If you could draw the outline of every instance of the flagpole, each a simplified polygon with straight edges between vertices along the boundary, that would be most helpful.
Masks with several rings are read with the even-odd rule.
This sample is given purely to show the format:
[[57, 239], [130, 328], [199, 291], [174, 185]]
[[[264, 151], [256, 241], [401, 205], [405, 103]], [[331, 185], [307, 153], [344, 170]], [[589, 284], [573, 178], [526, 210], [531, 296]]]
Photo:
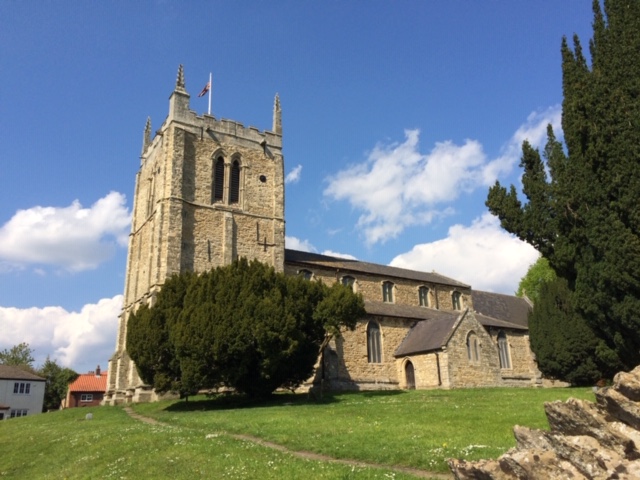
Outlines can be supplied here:
[[212, 81], [212, 73], [210, 72], [209, 84], [209, 88], [208, 109], [208, 115], [211, 115], [211, 99]]

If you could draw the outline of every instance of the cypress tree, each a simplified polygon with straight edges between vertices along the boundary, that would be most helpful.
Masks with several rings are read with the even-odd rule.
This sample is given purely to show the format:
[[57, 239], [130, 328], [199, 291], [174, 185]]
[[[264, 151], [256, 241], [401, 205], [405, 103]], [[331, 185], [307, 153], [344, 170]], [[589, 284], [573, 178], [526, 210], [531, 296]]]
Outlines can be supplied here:
[[567, 154], [549, 126], [544, 156], [550, 177], [545, 174], [545, 165], [539, 153], [525, 142], [520, 166], [524, 169], [523, 192], [528, 200], [523, 206], [513, 185], [508, 191], [498, 183], [490, 189], [487, 204], [491, 212], [500, 218], [502, 226], [539, 250], [559, 276], [567, 280], [575, 309], [599, 340], [595, 352], [597, 362], [608, 376], [620, 369], [631, 369], [640, 362], [640, 210], [637, 205], [640, 197], [640, 14], [640, 3], [636, 0], [605, 0], [603, 13], [597, 0], [593, 4], [594, 15], [593, 38], [590, 42], [591, 66], [584, 56], [579, 38], [574, 36], [572, 50], [565, 37], [561, 45], [564, 94], [562, 124]]

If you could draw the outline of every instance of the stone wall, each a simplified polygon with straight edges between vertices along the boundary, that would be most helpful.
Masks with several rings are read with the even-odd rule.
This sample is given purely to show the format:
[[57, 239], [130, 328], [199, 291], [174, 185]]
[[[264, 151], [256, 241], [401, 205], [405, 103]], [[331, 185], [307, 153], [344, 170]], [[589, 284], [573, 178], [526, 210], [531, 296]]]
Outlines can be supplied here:
[[[386, 280], [394, 283], [394, 303], [413, 306], [419, 306], [419, 299], [418, 292], [421, 285], [429, 288], [429, 308], [437, 308], [447, 310], [453, 310], [452, 295], [454, 291], [459, 291], [461, 295], [461, 308], [473, 308], [470, 289], [418, 281], [395, 277], [388, 277], [381, 275], [375, 275], [359, 272], [345, 272], [319, 266], [305, 266], [304, 268], [311, 271], [313, 275], [312, 280], [322, 280], [325, 284], [330, 285], [348, 275], [355, 278], [354, 291], [361, 294], [365, 300], [378, 301], [383, 301], [382, 285]], [[292, 275], [297, 275], [302, 267], [297, 265], [285, 264], [285, 273]]]
[[411, 361], [414, 367], [415, 385], [417, 389], [433, 388], [444, 387], [447, 380], [444, 375], [445, 371], [443, 367], [447, 361], [446, 355], [441, 352], [433, 352], [435, 353], [422, 354], [405, 357], [396, 360], [396, 365], [398, 369], [398, 377], [400, 380], [399, 384], [400, 388], [407, 388], [405, 368], [407, 361]]
[[493, 328], [488, 330], [492, 342], [497, 352], [498, 348], [498, 335], [500, 331], [504, 332], [506, 336], [509, 349], [509, 354], [511, 362], [511, 368], [501, 368], [501, 377], [504, 385], [513, 386], [530, 386], [533, 384], [541, 384], [541, 374], [537, 368], [530, 346], [528, 331], [505, 329], [499, 329]]
[[[394, 353], [406, 335], [413, 322], [403, 319], [370, 316], [365, 319], [359, 320], [354, 331], [343, 331], [342, 338], [335, 341], [338, 366], [338, 378], [333, 383], [336, 387], [344, 389], [354, 388], [369, 389], [398, 388], [401, 379]], [[367, 343], [367, 325], [373, 321], [377, 322], [380, 328], [382, 354], [380, 363], [372, 363], [368, 362]]]
[[[473, 312], [469, 310], [464, 316], [455, 330], [446, 347], [448, 358], [447, 366], [449, 373], [450, 387], [455, 388], [463, 387], [496, 386], [501, 384], [500, 367], [497, 349], [487, 331], [477, 320]], [[473, 361], [469, 359], [467, 349], [467, 336], [473, 332], [479, 340], [479, 361]]]

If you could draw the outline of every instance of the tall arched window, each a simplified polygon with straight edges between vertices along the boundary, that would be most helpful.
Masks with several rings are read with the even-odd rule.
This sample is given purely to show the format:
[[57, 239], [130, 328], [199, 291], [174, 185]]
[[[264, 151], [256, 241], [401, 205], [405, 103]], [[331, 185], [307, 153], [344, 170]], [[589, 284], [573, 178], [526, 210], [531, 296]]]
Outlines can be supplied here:
[[216, 159], [214, 166], [214, 173], [212, 199], [214, 203], [218, 202], [222, 202], [224, 198], [224, 179], [225, 169], [224, 160], [221, 156]]
[[389, 303], [393, 303], [394, 301], [393, 291], [394, 285], [393, 283], [389, 281], [385, 281], [382, 285], [382, 290], [383, 302]]
[[376, 322], [370, 321], [367, 327], [367, 343], [368, 363], [381, 363], [381, 342], [380, 327]]
[[472, 331], [468, 334], [466, 344], [468, 359], [471, 363], [480, 363], [480, 348], [478, 338], [475, 333]]
[[421, 286], [418, 291], [419, 299], [419, 305], [424, 307], [428, 307], [429, 305], [428, 294], [429, 296], [429, 288], [425, 286]]
[[506, 369], [510, 369], [511, 367], [508, 342], [506, 335], [504, 331], [500, 331], [497, 338], [498, 340], [498, 346], [500, 363], [500, 367]]
[[461, 310], [462, 306], [461, 295], [461, 293], [455, 290], [452, 294], [452, 305], [454, 310]]
[[229, 199], [229, 204], [235, 204], [239, 203], [240, 191], [240, 164], [238, 160], [234, 160], [231, 167]]

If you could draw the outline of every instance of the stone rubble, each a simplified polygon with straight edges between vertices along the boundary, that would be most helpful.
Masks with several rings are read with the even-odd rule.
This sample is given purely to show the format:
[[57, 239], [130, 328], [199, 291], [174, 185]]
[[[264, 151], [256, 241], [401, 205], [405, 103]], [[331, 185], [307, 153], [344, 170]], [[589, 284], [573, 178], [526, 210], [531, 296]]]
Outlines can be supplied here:
[[485, 460], [474, 462], [452, 459], [447, 462], [456, 480], [549, 480], [584, 479], [595, 480], [616, 479], [623, 480], [640, 479], [640, 382], [640, 366], [629, 372], [621, 372], [616, 375], [612, 386], [600, 389], [596, 393], [596, 403], [575, 399], [545, 403], [545, 410], [551, 431], [535, 430], [520, 426], [513, 427], [517, 446], [495, 460]]

